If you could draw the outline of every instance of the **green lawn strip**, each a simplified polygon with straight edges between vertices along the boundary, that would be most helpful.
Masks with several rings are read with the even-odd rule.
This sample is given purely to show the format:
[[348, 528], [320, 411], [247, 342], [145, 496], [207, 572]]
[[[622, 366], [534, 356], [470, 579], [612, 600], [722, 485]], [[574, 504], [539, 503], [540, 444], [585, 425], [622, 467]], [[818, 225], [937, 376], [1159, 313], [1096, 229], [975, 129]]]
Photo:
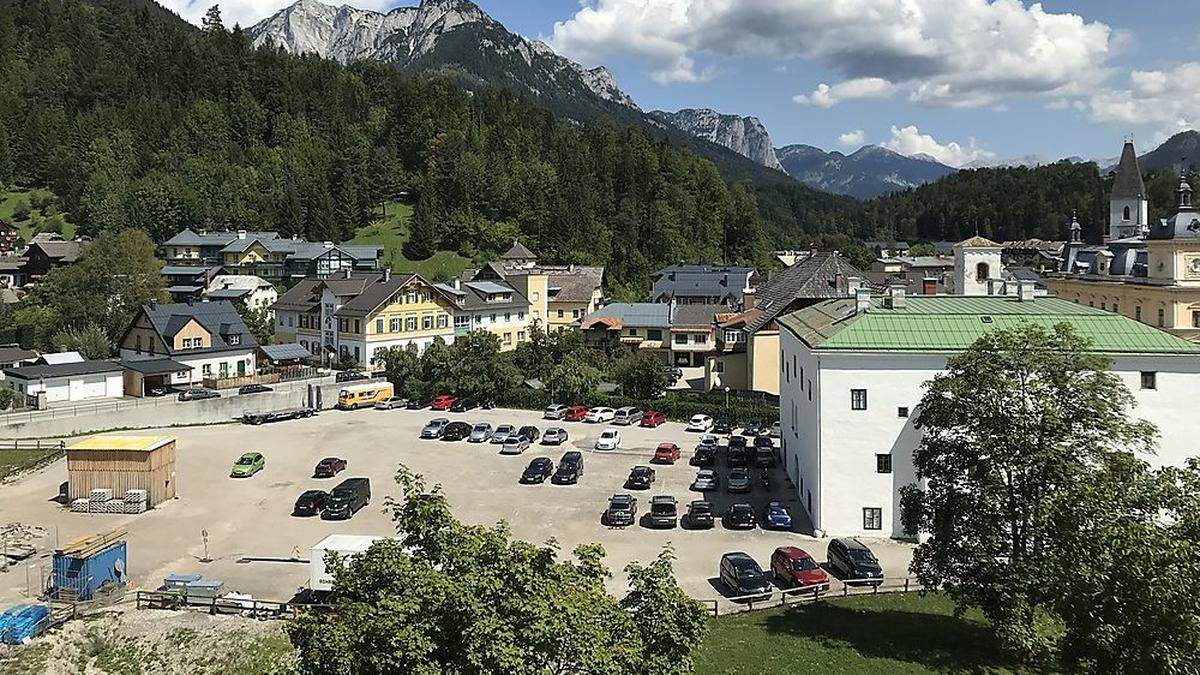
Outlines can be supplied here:
[[923, 597], [914, 593], [827, 599], [827, 601], [721, 617], [710, 621], [709, 631], [697, 655], [697, 671], [700, 675], [750, 673], [760, 674], [809, 672], [870, 674], [971, 672], [976, 673], [1013, 673], [1012, 665], [1001, 653], [987, 625], [977, 613], [969, 613], [962, 619], [954, 618], [952, 601], [934, 593]]
[[[35, 233], [32, 219], [28, 218], [18, 221], [14, 220], [13, 213], [19, 204], [31, 205], [35, 197], [42, 195], [51, 196], [50, 190], [36, 189], [26, 190], [0, 190], [0, 221], [10, 222], [18, 227], [19, 234], [24, 241], [28, 242]], [[72, 239], [75, 235], [75, 227], [71, 222], [66, 222], [63, 229], [63, 239]]]
[[384, 248], [384, 261], [394, 272], [414, 272], [429, 280], [446, 279], [458, 276], [471, 264], [470, 260], [452, 251], [440, 251], [428, 259], [415, 261], [404, 257], [403, 246], [409, 235], [408, 224], [413, 212], [412, 206], [406, 203], [392, 202], [386, 206], [386, 219], [381, 212], [379, 220], [358, 230], [355, 237], [345, 243], [353, 245], [378, 245]]

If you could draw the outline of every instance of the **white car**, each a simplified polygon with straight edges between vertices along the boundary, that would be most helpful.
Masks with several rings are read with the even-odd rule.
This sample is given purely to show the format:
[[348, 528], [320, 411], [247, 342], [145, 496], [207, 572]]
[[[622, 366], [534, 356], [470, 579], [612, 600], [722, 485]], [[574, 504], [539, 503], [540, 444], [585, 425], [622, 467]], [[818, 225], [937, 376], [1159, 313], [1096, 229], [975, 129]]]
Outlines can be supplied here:
[[610, 422], [614, 420], [615, 414], [615, 409], [608, 407], [597, 407], [589, 410], [584, 419], [585, 422], [592, 423]]
[[618, 448], [620, 444], [620, 434], [618, 430], [610, 428], [603, 431], [600, 436], [596, 441], [594, 447], [597, 450], [614, 450]]
[[700, 446], [707, 446], [715, 448], [719, 447], [720, 440], [717, 436], [710, 434], [703, 434], [700, 438], [698, 444]]
[[775, 421], [772, 425], [769, 434], [770, 437], [775, 438], [781, 438], [781, 425], [780, 421]]
[[702, 414], [698, 414], [691, 417], [686, 430], [690, 432], [706, 432], [712, 429], [714, 422], [711, 416]]
[[543, 419], [550, 420], [558, 420], [562, 419], [568, 409], [568, 406], [561, 404], [552, 404], [546, 408], [544, 412]]

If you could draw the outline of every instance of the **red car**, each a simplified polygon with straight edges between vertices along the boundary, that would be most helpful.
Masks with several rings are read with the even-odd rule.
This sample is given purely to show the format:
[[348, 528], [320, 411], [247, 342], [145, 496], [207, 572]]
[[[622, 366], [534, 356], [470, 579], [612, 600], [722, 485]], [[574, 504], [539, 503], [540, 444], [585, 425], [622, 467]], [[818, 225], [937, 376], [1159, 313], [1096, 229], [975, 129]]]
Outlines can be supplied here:
[[565, 421], [578, 422], [582, 422], [590, 410], [590, 407], [582, 404], [576, 404], [570, 406], [566, 411], [562, 419]]
[[663, 463], [672, 464], [679, 460], [681, 454], [679, 446], [673, 443], [667, 442], [659, 444], [656, 450], [652, 461], [658, 463]]
[[654, 428], [659, 426], [667, 421], [666, 415], [664, 413], [656, 411], [647, 411], [643, 413], [640, 423], [642, 427]]
[[314, 469], [313, 475], [317, 478], [331, 478], [336, 476], [339, 472], [344, 471], [347, 467], [347, 463], [344, 459], [333, 457], [328, 457], [320, 460]]
[[430, 406], [431, 409], [437, 411], [445, 411], [449, 410], [456, 400], [455, 397], [445, 394], [441, 394], [434, 398]]
[[784, 546], [776, 549], [771, 557], [771, 572], [783, 588], [803, 588], [811, 590], [816, 589], [826, 592], [829, 588], [829, 576], [805, 550], [791, 546]]

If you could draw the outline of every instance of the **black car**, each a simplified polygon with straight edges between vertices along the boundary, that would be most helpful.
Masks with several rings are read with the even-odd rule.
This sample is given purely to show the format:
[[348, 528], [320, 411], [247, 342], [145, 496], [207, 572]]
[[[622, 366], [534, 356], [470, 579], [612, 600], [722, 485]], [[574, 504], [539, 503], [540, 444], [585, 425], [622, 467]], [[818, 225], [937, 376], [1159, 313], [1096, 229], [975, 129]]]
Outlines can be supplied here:
[[757, 524], [756, 518], [752, 507], [746, 503], [739, 503], [731, 506], [726, 515], [726, 527], [729, 529], [754, 529]]
[[602, 515], [602, 524], [609, 526], [624, 526], [631, 525], [636, 521], [637, 499], [629, 494], [616, 494], [611, 497], [607, 508]]
[[369, 478], [350, 478], [345, 480], [332, 490], [323, 515], [324, 519], [349, 519], [359, 510], [369, 504], [371, 495]]
[[773, 585], [754, 559], [744, 552], [734, 552], [724, 554], [721, 559], [719, 567], [719, 579], [734, 597], [753, 599], [764, 599], [770, 597], [773, 591]]
[[456, 421], [447, 425], [443, 431], [441, 437], [442, 441], [460, 441], [466, 438], [470, 435], [472, 428], [471, 424], [461, 421]]
[[734, 436], [729, 439], [728, 448], [730, 450], [744, 450], [748, 447], [747, 439], [742, 436]]
[[320, 514], [325, 508], [329, 498], [329, 494], [321, 490], [307, 490], [300, 495], [294, 506], [293, 515], [298, 516], [315, 516]]
[[576, 484], [584, 472], [584, 461], [582, 453], [575, 451], [565, 452], [560, 459], [559, 465], [552, 478], [552, 482], [556, 484]]
[[673, 528], [677, 526], [678, 520], [677, 501], [673, 496], [660, 495], [652, 498], [649, 512], [646, 519], [646, 526], [656, 528]]
[[540, 484], [550, 477], [554, 469], [551, 459], [547, 457], [537, 457], [530, 461], [521, 476], [520, 483], [525, 484]]
[[841, 538], [830, 541], [827, 550], [827, 566], [848, 585], [867, 585], [878, 586], [883, 582], [884, 574], [878, 560], [867, 546], [856, 538]]
[[722, 415], [715, 418], [712, 432], [718, 434], [731, 434], [736, 425], [735, 421], [730, 417]]
[[540, 436], [540, 432], [536, 426], [523, 426], [518, 430], [517, 434], [526, 438], [531, 443], [535, 443]]
[[746, 423], [740, 435], [747, 437], [755, 437], [761, 434], [765, 431], [769, 431], [769, 426], [764, 428], [764, 423], [758, 420], [751, 420]]
[[274, 390], [272, 388], [262, 384], [250, 384], [239, 388], [238, 393], [240, 395], [270, 392]]
[[638, 489], [640, 490], [649, 489], [655, 481], [655, 469], [648, 466], [636, 466], [630, 472], [624, 487], [628, 489]]
[[690, 465], [706, 467], [713, 466], [716, 462], [718, 451], [716, 447], [712, 446], [698, 446], [693, 456], [690, 461]]
[[764, 468], [776, 466], [775, 447], [773, 441], [769, 436], [759, 436], [755, 438], [754, 447], [754, 463], [756, 467]]
[[367, 375], [361, 371], [351, 370], [347, 370], [338, 372], [335, 377], [335, 382], [340, 383], [369, 379]]
[[686, 527], [693, 529], [711, 529], [714, 525], [714, 515], [712, 503], [704, 500], [697, 500], [690, 503], [686, 514], [684, 520]]
[[155, 386], [147, 389], [145, 393], [147, 397], [162, 397], [175, 392], [173, 388], [166, 386]]
[[448, 410], [451, 412], [466, 412], [477, 408], [478, 404], [473, 400], [466, 398], [457, 398]]
[[406, 407], [409, 410], [417, 410], [426, 408], [430, 406], [432, 401], [428, 396], [414, 396], [408, 400]]
[[746, 467], [750, 465], [753, 457], [753, 451], [747, 447], [746, 438], [739, 436], [734, 436], [730, 440], [726, 456], [726, 465], [729, 467]]

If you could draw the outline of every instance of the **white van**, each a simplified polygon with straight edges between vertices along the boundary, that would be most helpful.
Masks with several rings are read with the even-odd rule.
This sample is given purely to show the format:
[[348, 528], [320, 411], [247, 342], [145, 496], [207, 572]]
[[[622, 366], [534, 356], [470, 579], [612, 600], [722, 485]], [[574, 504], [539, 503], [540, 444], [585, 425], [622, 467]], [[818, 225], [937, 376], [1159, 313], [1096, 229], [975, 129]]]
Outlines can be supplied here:
[[643, 413], [640, 409], [634, 406], [626, 406], [616, 410], [612, 423], [616, 425], [630, 425], [637, 424], [641, 419]]

